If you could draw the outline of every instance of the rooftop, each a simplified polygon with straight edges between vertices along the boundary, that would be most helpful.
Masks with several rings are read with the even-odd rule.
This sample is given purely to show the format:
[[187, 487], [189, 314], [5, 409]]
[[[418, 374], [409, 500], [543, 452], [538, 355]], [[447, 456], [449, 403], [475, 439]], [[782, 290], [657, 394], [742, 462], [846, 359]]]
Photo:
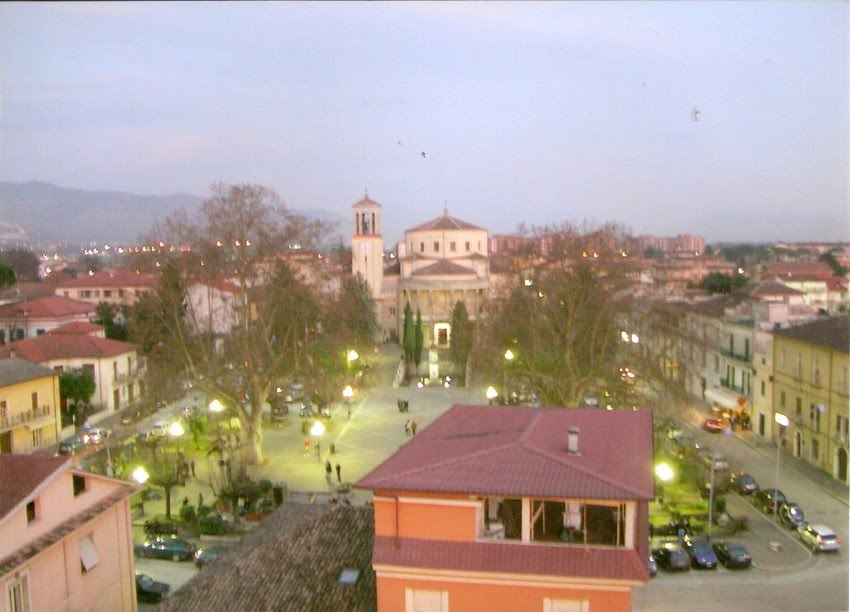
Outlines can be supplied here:
[[6, 359], [14, 356], [23, 358], [33, 363], [43, 363], [53, 360], [84, 358], [98, 359], [116, 356], [135, 351], [137, 347], [133, 344], [125, 342], [83, 334], [63, 334], [47, 334], [34, 338], [13, 342], [0, 347], [0, 359]]
[[0, 360], [0, 387], [8, 386], [42, 378], [55, 376], [55, 374], [53, 370], [20, 358], [9, 358], [11, 359]]
[[95, 315], [95, 306], [88, 302], [53, 295], [35, 298], [22, 302], [0, 306], [0, 317], [50, 318], [63, 317], [78, 314]]
[[831, 317], [808, 323], [775, 331], [774, 336], [783, 337], [826, 348], [843, 353], [850, 353], [850, 315]]

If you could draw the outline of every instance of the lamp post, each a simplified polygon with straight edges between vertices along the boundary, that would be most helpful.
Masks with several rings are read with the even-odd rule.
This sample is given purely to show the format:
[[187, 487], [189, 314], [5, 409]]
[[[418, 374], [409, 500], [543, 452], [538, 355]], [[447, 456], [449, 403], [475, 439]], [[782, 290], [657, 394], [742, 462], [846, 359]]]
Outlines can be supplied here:
[[[149, 475], [145, 469], [140, 466], [135, 469], [132, 473], [132, 477], [139, 485], [143, 485], [149, 479]], [[143, 490], [141, 497], [141, 505], [142, 515], [144, 515], [144, 503], [146, 495]]]
[[510, 349], [507, 349], [504, 354], [505, 363], [503, 371], [503, 386], [504, 400], [506, 404], [509, 403], [510, 395], [507, 386], [507, 370], [510, 363], [514, 360], [515, 356], [514, 352]]
[[352, 362], [356, 361], [360, 357], [356, 350], [352, 349], [347, 353], [347, 367], [350, 378], [350, 373], [352, 365]]
[[350, 409], [351, 399], [353, 395], [353, 390], [351, 386], [347, 385], [342, 392], [346, 405], [347, 410], [348, 418], [350, 418]]
[[310, 430], [310, 434], [316, 438], [316, 441], [314, 445], [316, 449], [317, 458], [321, 459], [320, 441], [320, 437], [325, 433], [325, 427], [322, 422], [317, 420], [315, 421]]
[[492, 405], [496, 397], [498, 397], [498, 393], [493, 386], [489, 386], [486, 391], [485, 395], [488, 400], [488, 405]]
[[782, 443], [790, 421], [786, 415], [777, 412], [775, 415], [774, 420], [780, 428], [777, 440], [776, 460], [775, 485], [773, 500], [774, 522], [778, 522], [777, 492], [779, 491], [779, 484], [781, 451]]
[[708, 540], [711, 541], [713, 519], [714, 501], [714, 478], [716, 455], [712, 453], [711, 458], [709, 491], [709, 506], [708, 529]]
[[655, 475], [661, 482], [659, 496], [662, 509], [664, 505], [663, 498], [664, 500], [664, 483], [669, 482], [674, 476], [674, 470], [665, 462], [661, 462], [655, 468]]

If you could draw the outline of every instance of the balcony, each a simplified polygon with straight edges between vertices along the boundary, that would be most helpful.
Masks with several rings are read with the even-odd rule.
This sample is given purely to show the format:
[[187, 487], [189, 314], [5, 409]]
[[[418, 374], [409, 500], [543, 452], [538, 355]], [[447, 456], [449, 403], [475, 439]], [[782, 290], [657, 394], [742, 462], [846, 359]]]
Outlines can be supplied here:
[[749, 396], [749, 390], [745, 390], [743, 386], [735, 384], [735, 382], [725, 378], [720, 380], [721, 387], [728, 389], [737, 393], [740, 395]]
[[720, 352], [724, 357], [738, 361], [744, 363], [751, 364], [752, 356], [748, 354], [739, 354], [733, 351], [726, 349], [721, 348]]
[[6, 416], [0, 416], [0, 432], [4, 432], [25, 426], [33, 429], [56, 422], [50, 406], [44, 406], [40, 409], [30, 410]]
[[124, 384], [128, 383], [133, 382], [143, 377], [145, 373], [145, 368], [139, 367], [126, 372], [116, 374], [114, 380], [115, 384]]

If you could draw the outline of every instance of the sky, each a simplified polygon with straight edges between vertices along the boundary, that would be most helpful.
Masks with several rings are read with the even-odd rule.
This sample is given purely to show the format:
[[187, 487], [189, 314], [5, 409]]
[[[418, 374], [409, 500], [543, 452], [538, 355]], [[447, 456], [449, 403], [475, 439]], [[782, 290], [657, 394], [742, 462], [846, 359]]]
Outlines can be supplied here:
[[402, 239], [404, 231], [447, 212], [496, 234], [513, 232], [521, 225], [621, 223], [636, 235], [700, 234], [710, 241], [848, 241], [848, 2], [653, 2], [109, 3], [1, 3], [0, 12], [0, 181], [47, 181], [64, 187], [158, 195], [185, 193], [206, 196], [212, 183], [257, 183], [275, 190], [291, 209], [325, 209], [349, 220], [351, 205], [367, 194], [382, 205], [384, 242]]

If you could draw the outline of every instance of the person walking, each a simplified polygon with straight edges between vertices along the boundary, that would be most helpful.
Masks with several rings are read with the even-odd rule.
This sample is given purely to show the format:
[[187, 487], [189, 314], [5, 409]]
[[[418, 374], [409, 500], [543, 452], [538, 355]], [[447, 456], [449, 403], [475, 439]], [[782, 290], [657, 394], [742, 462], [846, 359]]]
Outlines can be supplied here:
[[195, 468], [195, 463], [194, 459], [191, 459], [190, 461], [190, 465], [191, 473], [193, 478], [196, 477]]
[[316, 457], [320, 459], [321, 458], [321, 454], [320, 441], [317, 440], [315, 447]]
[[333, 468], [332, 467], [331, 463], [329, 460], [325, 462], [325, 470], [327, 475], [330, 476], [332, 473]]
[[405, 434], [408, 435], [410, 434], [410, 423], [409, 419], [405, 422], [404, 426]]
[[417, 425], [416, 421], [414, 420], [411, 424], [410, 426], [413, 436], [415, 436], [416, 435]]
[[311, 444], [310, 439], [311, 438], [307, 437], [304, 442], [304, 453], [305, 455], [309, 454]]
[[341, 482], [341, 467], [339, 463], [338, 462], [335, 466], [335, 470], [337, 475], [337, 479], [340, 484]]

